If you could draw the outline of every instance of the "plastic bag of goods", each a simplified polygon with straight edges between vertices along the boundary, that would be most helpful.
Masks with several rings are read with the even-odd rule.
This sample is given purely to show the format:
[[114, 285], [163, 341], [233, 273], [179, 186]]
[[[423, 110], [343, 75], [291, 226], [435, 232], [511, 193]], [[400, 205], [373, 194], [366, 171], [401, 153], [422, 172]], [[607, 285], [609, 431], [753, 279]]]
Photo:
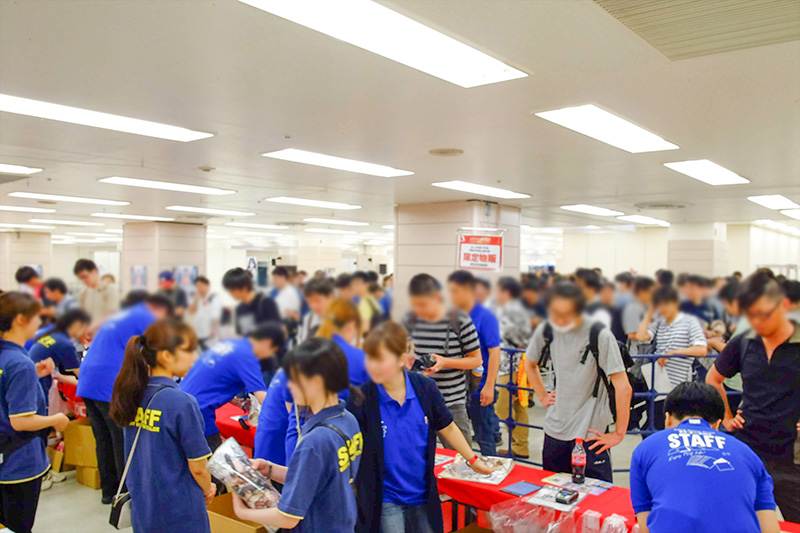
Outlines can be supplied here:
[[640, 528], [638, 523], [636, 523], [631, 530], [631, 533], [640, 533]]
[[581, 522], [580, 533], [600, 533], [602, 522], [602, 514], [596, 511], [588, 510], [582, 515]]
[[208, 462], [207, 467], [210, 474], [224, 483], [228, 490], [240, 496], [247, 506], [254, 509], [262, 509], [278, 506], [280, 495], [267, 478], [252, 468], [250, 460], [235, 439], [229, 437], [214, 453]]
[[575, 516], [574, 508], [573, 510], [566, 512], [561, 512], [559, 518], [548, 526], [546, 533], [577, 533], [577, 522]]
[[628, 533], [628, 528], [626, 522], [626, 518], [616, 514], [612, 514], [612, 515], [606, 518], [603, 524], [602, 528], [601, 533]]
[[540, 533], [539, 521], [539, 517], [542, 507], [534, 504], [530, 504], [529, 508], [521, 510], [512, 528], [513, 533]]
[[249, 423], [251, 427], [258, 427], [258, 420], [261, 410], [261, 404], [257, 398], [253, 394], [249, 394], [248, 424]]
[[517, 533], [514, 528], [525, 516], [535, 511], [539, 507], [526, 502], [521, 497], [496, 504], [490, 509], [489, 516], [493, 531], [497, 533]]

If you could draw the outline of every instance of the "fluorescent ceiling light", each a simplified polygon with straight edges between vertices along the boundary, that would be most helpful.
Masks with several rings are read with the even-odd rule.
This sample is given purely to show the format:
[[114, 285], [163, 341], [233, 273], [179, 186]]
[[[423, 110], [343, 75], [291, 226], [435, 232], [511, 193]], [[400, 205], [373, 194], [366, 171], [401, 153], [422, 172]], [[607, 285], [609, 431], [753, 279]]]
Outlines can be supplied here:
[[72, 107], [0, 94], [0, 111], [2, 111], [75, 124], [177, 141], [188, 142], [213, 136], [213, 134], [194, 131], [185, 128], [152, 122]]
[[230, 237], [226, 235], [216, 234], [207, 234], [206, 237], [208, 239], [229, 239]]
[[67, 240], [54, 240], [50, 242], [53, 244], [69, 244], [84, 243], [99, 244], [103, 242], [96, 239], [69, 239]]
[[304, 221], [308, 222], [334, 225], [357, 226], [367, 226], [370, 224], [366, 222], [351, 221], [349, 220], [332, 219], [320, 218], [305, 218]]
[[224, 195], [235, 194], [236, 191], [211, 187], [200, 186], [169, 182], [123, 177], [115, 176], [113, 177], [103, 178], [97, 181], [110, 184], [136, 187], [183, 192], [207, 195]]
[[272, 224], [250, 223], [230, 222], [225, 224], [226, 226], [247, 228], [262, 229], [289, 229], [289, 226]]
[[312, 207], [341, 210], [349, 210], [360, 209], [362, 206], [343, 203], [289, 197], [274, 197], [264, 199], [271, 202]]
[[494, 232], [498, 231], [498, 228], [476, 227], [461, 227], [462, 230], [475, 231], [479, 231]]
[[625, 214], [621, 212], [609, 209], [585, 204], [577, 204], [575, 205], [571, 205], [561, 206], [561, 209], [587, 214], [599, 216], [619, 216]]
[[261, 154], [265, 157], [323, 167], [381, 177], [395, 177], [413, 175], [414, 173], [409, 171], [397, 169], [391, 167], [339, 157], [322, 154], [291, 148], [283, 150]]
[[778, 231], [786, 232], [796, 236], [800, 236], [800, 228], [795, 227], [784, 223], [767, 219], [763, 219], [759, 220], [756, 220], [754, 224], [766, 226], [771, 229]]
[[105, 229], [107, 230], [103, 230], [107, 233], [122, 234], [124, 230], [120, 229]]
[[370, 241], [366, 241], [362, 244], [366, 245], [375, 246], [386, 246], [391, 245], [391, 241], [375, 240], [368, 240]]
[[757, 196], [751, 196], [747, 197], [748, 200], [770, 209], [779, 210], [787, 210], [800, 208], [800, 205], [781, 195], [761, 195]]
[[174, 211], [189, 212], [213, 215], [226, 216], [253, 216], [257, 213], [232, 210], [229, 210], [206, 208], [183, 206], [169, 206], [165, 209]]
[[395, 229], [395, 225], [383, 225], [382, 228], [384, 229], [393, 230]]
[[120, 206], [129, 205], [131, 202], [101, 199], [49, 194], [25, 192], [13, 192], [8, 194], [7, 196], [50, 201], [101, 205]]
[[669, 227], [669, 223], [663, 220], [641, 215], [626, 215], [624, 216], [618, 216], [617, 219], [637, 224], [648, 225], [656, 225], [664, 227]]
[[37, 173], [42, 171], [43, 169], [39, 168], [35, 168], [18, 165], [4, 164], [0, 164], [0, 174], [23, 175], [29, 175]]
[[800, 209], [792, 209], [788, 210], [782, 210], [781, 213], [782, 214], [791, 218], [795, 219], [800, 220]]
[[462, 87], [467, 88], [526, 77], [526, 74], [490, 56], [375, 2], [364, 0], [339, 1], [323, 0], [239, 0], [244, 3], [353, 45]]
[[53, 229], [53, 226], [39, 225], [24, 224], [6, 223], [0, 223], [0, 228], [25, 229]]
[[0, 211], [20, 212], [33, 213], [53, 213], [57, 210], [53, 209], [40, 208], [32, 207], [12, 206], [6, 205], [0, 205]]
[[69, 238], [72, 236], [97, 237], [108, 238], [115, 238], [110, 235], [103, 233], [97, 233], [75, 232], [68, 232], [62, 237]]
[[596, 230], [601, 229], [600, 226], [594, 225], [588, 225], [583, 227], [586, 229], [589, 230]]
[[729, 185], [750, 183], [748, 180], [729, 170], [707, 159], [665, 163], [664, 166], [710, 185]]
[[164, 222], [173, 221], [176, 219], [172, 218], [155, 216], [133, 215], [128, 214], [106, 213], [92, 213], [91, 216], [105, 218], [128, 220], [151, 221], [162, 221]]
[[348, 234], [355, 234], [355, 231], [343, 230], [332, 229], [320, 228], [308, 228], [304, 231], [311, 233], [339, 234], [343, 235]]
[[582, 134], [631, 153], [638, 153], [678, 149], [679, 147], [648, 131], [594, 105], [584, 105], [537, 113], [534, 115]]
[[519, 193], [504, 189], [498, 188], [457, 180], [432, 183], [433, 186], [453, 190], [486, 196], [504, 199], [520, 199], [531, 198], [528, 194]]
[[124, 238], [116, 237], [101, 237], [103, 238], [98, 238], [97, 241], [104, 242], [122, 242]]
[[235, 231], [234, 234], [239, 235], [257, 236], [270, 237], [285, 237], [284, 234], [264, 232], [248, 231]]
[[53, 219], [41, 219], [35, 218], [33, 219], [29, 219], [29, 222], [36, 223], [54, 225], [81, 226], [103, 226], [103, 223], [88, 222], [80, 221], [69, 220]]

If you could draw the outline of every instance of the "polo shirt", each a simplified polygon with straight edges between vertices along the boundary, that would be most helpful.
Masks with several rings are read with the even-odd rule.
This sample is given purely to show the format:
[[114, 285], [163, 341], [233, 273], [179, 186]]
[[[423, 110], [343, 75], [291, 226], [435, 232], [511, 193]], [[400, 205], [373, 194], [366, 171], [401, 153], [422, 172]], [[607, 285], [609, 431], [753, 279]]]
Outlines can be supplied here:
[[[698, 321], [693, 316], [680, 312], [670, 324], [660, 315], [648, 328], [649, 337], [655, 341], [655, 353], [663, 355], [672, 350], [678, 350], [698, 345], [707, 346], [707, 341]], [[674, 385], [691, 380], [693, 357], [685, 358], [669, 358], [666, 367], [670, 382]]]
[[741, 374], [743, 384], [741, 408], [745, 422], [744, 427], [736, 432], [736, 436], [749, 445], [766, 461], [793, 462], [793, 443], [797, 436], [796, 425], [800, 417], [800, 327], [794, 321], [795, 331], [792, 336], [776, 348], [769, 360], [762, 340], [753, 330], [731, 339], [714, 363], [719, 373], [726, 377], [733, 377], [737, 372]]
[[[39, 385], [35, 365], [21, 345], [0, 339], [0, 434], [9, 435], [16, 433], [9, 420], [14, 417], [37, 414], [43, 416], [47, 416], [47, 408], [42, 390]], [[42, 476], [49, 469], [49, 461], [45, 452], [45, 441], [40, 438], [34, 438], [9, 456], [0, 459], [0, 484], [22, 483]]]
[[87, 311], [96, 322], [102, 321], [104, 317], [117, 311], [119, 307], [119, 296], [117, 288], [115, 284], [100, 280], [97, 287], [93, 288], [86, 286], [78, 295], [78, 301], [81, 308]]
[[[103, 323], [91, 343], [82, 362], [80, 377], [77, 388], [77, 396], [99, 401], [110, 402], [115, 381], [123, 362], [125, 349], [131, 337], [143, 334], [146, 329], [157, 319], [143, 302], [117, 313]], [[98, 319], [103, 315], [97, 315]]]
[[180, 387], [182, 391], [195, 397], [200, 407], [205, 425], [205, 435], [212, 435], [219, 432], [216, 423], [216, 409], [227, 403], [243, 390], [250, 393], [266, 390], [260, 364], [253, 350], [252, 343], [248, 338], [219, 342], [201, 355], [181, 382]]
[[27, 340], [23, 346], [26, 352], [30, 353], [30, 350], [38, 339], [46, 333], [54, 329], [56, 325], [52, 324], [43, 327], [36, 331], [35, 336]]
[[[345, 409], [345, 403], [340, 400], [338, 404], [324, 409], [309, 418], [301, 430], [303, 438], [299, 440], [297, 447], [289, 463], [286, 479], [278, 509], [283, 514], [301, 521], [292, 531], [303, 533], [353, 533], [356, 524], [357, 514], [355, 494], [351, 482], [357, 475], [363, 449], [363, 438], [355, 417]], [[349, 446], [341, 436], [332, 429], [316, 426], [322, 423], [334, 425], [342, 431], [349, 441]]]
[[279, 369], [270, 383], [265, 400], [262, 405], [258, 420], [258, 424], [254, 440], [254, 457], [265, 459], [282, 466], [287, 465], [285, 447], [286, 435], [289, 422], [289, 413], [286, 408], [285, 395], [288, 390], [287, 384], [288, 379], [283, 369]]
[[772, 479], [759, 457], [745, 444], [728, 434], [712, 429], [706, 421], [699, 418], [690, 418], [681, 422], [677, 427], [655, 433], [640, 443], [634, 451], [631, 461], [630, 479], [632, 504], [636, 513], [651, 511], [646, 522], [651, 533], [691, 532], [716, 533], [761, 533], [756, 511], [775, 509]]
[[706, 325], [707, 325], [719, 318], [714, 308], [705, 300], [699, 304], [695, 304], [689, 300], [683, 300], [680, 304], [680, 311], [695, 317]]
[[424, 504], [427, 499], [427, 486], [425, 477], [427, 468], [426, 450], [429, 428], [429, 422], [418, 400], [408, 374], [405, 373], [406, 396], [402, 406], [388, 394], [383, 385], [377, 384], [383, 440], [383, 460], [385, 467], [383, 483], [383, 501], [403, 506], [415, 506]]
[[[365, 352], [359, 348], [353, 346], [338, 334], [334, 334], [332, 338], [336, 343], [344, 352], [348, 361], [348, 373], [351, 386], [359, 387], [369, 379], [365, 366]], [[346, 390], [339, 393], [339, 397], [346, 400], [350, 392]]]
[[482, 358], [482, 369], [478, 369], [481, 376], [480, 387], [477, 393], [478, 395], [486, 382], [489, 357], [489, 349], [499, 347], [501, 342], [500, 335], [500, 330], [498, 321], [494, 314], [477, 301], [470, 311], [469, 315], [477, 332]]
[[[139, 439], [135, 449], [126, 481], [132, 500], [131, 518], [134, 531], [184, 533], [209, 533], [210, 529], [203, 491], [192, 476], [188, 461], [205, 459], [212, 454], [203, 434], [203, 420], [196, 400], [188, 394], [182, 392], [173, 380], [165, 377], [151, 377], [147, 386], [135, 419], [130, 426], [124, 428], [125, 456], [129, 454], [137, 432], [141, 428]], [[161, 390], [149, 406], [150, 399]]]
[[[79, 358], [71, 337], [64, 332], [59, 331], [40, 336], [29, 351], [29, 355], [35, 364], [51, 357], [59, 373], [64, 374], [72, 373], [79, 368], [80, 364]], [[39, 379], [45, 398], [46, 403], [48, 403], [48, 396], [52, 383], [52, 375], [47, 375]]]
[[198, 297], [196, 310], [192, 320], [197, 337], [202, 340], [207, 340], [215, 333], [214, 328], [214, 322], [220, 322], [222, 315], [222, 304], [221, 299], [216, 293], [210, 293], [203, 297]]

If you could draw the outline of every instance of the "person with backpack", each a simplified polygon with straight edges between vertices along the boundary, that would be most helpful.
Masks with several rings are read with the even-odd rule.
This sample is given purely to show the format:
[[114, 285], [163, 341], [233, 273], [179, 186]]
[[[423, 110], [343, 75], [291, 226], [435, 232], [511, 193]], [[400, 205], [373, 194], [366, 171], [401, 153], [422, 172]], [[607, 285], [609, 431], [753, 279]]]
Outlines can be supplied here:
[[[622, 442], [628, 427], [632, 389], [626, 373], [626, 365], [617, 342], [607, 327], [584, 316], [586, 301], [583, 291], [574, 282], [562, 281], [554, 284], [547, 294], [548, 321], [540, 325], [535, 331], [528, 349], [525, 367], [531, 386], [547, 410], [544, 426], [543, 469], [557, 472], [571, 472], [571, 453], [577, 438], [592, 442], [587, 448], [586, 476], [612, 482], [612, 470], [609, 449]], [[555, 390], [546, 391], [539, 368], [548, 361], [552, 361], [555, 374]], [[617, 414], [615, 429], [609, 433], [609, 427], [614, 421], [614, 410]]]
[[611, 327], [612, 317], [611, 313], [604, 303], [600, 300], [600, 293], [603, 283], [602, 279], [595, 269], [579, 268], [575, 274], [575, 280], [577, 284], [583, 292], [586, 303], [584, 312], [590, 320], [601, 323], [610, 328]]
[[352, 276], [351, 286], [354, 294], [353, 302], [357, 305], [361, 318], [362, 335], [366, 335], [370, 329], [384, 320], [384, 315], [379, 303], [369, 291], [370, 277], [368, 273], [363, 271], [357, 271]]
[[192, 316], [194, 329], [199, 340], [199, 346], [202, 352], [208, 349], [216, 342], [219, 341], [219, 331], [222, 314], [222, 305], [221, 298], [217, 294], [210, 291], [210, 281], [204, 276], [198, 276], [195, 280], [196, 293], [193, 301], [189, 308], [189, 314]]
[[281, 315], [278, 307], [274, 300], [268, 296], [254, 290], [252, 274], [245, 269], [237, 267], [227, 271], [223, 277], [222, 283], [233, 299], [239, 302], [235, 310], [235, 326], [237, 335], [246, 335], [260, 326], [268, 322], [281, 322]]

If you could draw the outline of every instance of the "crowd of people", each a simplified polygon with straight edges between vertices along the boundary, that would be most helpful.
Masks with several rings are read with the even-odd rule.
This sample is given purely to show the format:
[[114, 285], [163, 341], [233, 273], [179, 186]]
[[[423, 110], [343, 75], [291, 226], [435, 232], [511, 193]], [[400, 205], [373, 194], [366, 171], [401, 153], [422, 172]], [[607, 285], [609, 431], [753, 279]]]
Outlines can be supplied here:
[[[582, 268], [566, 276], [547, 270], [491, 281], [459, 269], [442, 281], [422, 272], [408, 281], [408, 314], [393, 313], [393, 276], [361, 271], [330, 277], [277, 266], [269, 290], [258, 290], [249, 271], [237, 267], [225, 273], [220, 283], [237, 305], [227, 310], [208, 278], [197, 276], [190, 296], [168, 270], [160, 274], [158, 292], [132, 291], [121, 301], [113, 278], [102, 276], [94, 262], [82, 258], [73, 269], [84, 288], [72, 295], [63, 279], [42, 279], [33, 267], [21, 267], [16, 274], [19, 290], [0, 293], [0, 521], [17, 533], [31, 532], [40, 492], [64, 476], [51, 472], [44, 447], [51, 430], [63, 431], [70, 421], [57, 401], [61, 384], [76, 385], [94, 432], [103, 503], [110, 504], [125, 484], [131, 496], [134, 531], [209, 532], [205, 505], [225, 489], [209, 475], [205, 462], [222, 443], [215, 412], [226, 403], [260, 403], [252, 466], [273, 481], [283, 494], [276, 509], [251, 509], [233, 494], [237, 516], [273, 527], [318, 532], [442, 532], [441, 508], [433, 469], [436, 444], [457, 450], [478, 473], [491, 472], [481, 457], [499, 455], [529, 458], [529, 408], [536, 403], [545, 408], [543, 468], [556, 472], [571, 472], [571, 452], [577, 439], [587, 440], [586, 476], [612, 482], [611, 450], [633, 429], [645, 437], [634, 452], [630, 474], [633, 505], [642, 531], [777, 531], [776, 501], [785, 519], [800, 523], [800, 284], [764, 270], [715, 279], [660, 270], [652, 278], [627, 271], [607, 280], [599, 269]], [[637, 392], [652, 388], [660, 393], [651, 409]], [[659, 384], [646, 382], [660, 372]]]

